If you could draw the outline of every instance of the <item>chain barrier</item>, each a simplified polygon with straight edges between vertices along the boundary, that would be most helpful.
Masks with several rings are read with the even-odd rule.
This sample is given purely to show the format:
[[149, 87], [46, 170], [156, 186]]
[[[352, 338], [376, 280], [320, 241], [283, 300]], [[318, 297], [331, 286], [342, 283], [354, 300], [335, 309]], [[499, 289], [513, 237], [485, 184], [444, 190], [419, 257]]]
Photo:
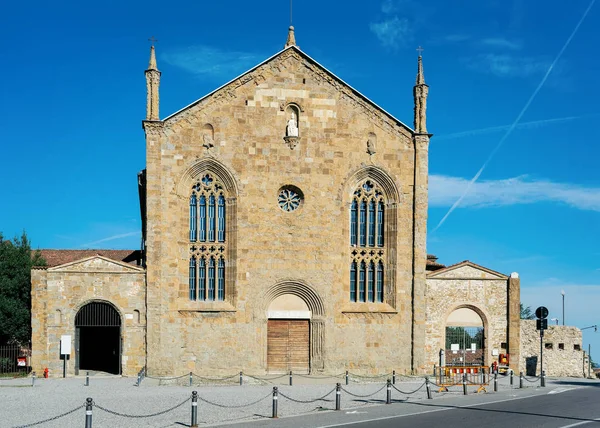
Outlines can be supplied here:
[[272, 396], [272, 392], [269, 392], [267, 395], [260, 399], [250, 403], [248, 403], [241, 405], [223, 405], [218, 403], [212, 402], [203, 398], [198, 395], [198, 399], [203, 402], [207, 403], [207, 404], [222, 408], [242, 408], [251, 406], [256, 404]]
[[348, 375], [353, 377], [365, 379], [376, 379], [388, 377], [392, 376], [392, 373], [383, 374], [381, 375], [371, 376], [354, 374], [349, 372]]
[[189, 397], [182, 402], [172, 407], [165, 410], [150, 414], [146, 415], [134, 415], [122, 413], [108, 409], [97, 404], [95, 402], [93, 403], [94, 407], [111, 414], [122, 417], [131, 418], [146, 418], [158, 416], [168, 413], [182, 406], [192, 399]]
[[425, 385], [425, 381], [420, 387], [415, 390], [411, 392], [406, 392], [399, 390], [401, 389], [396, 388], [393, 384], [391, 385], [393, 389], [394, 389], [398, 392], [402, 394], [409, 395], [411, 395], [417, 392], [422, 389]]
[[523, 379], [531, 383], [534, 383], [540, 380], [541, 378], [540, 376], [536, 376], [531, 379], [533, 380], [528, 379], [527, 377], [523, 376]]
[[40, 421], [24, 425], [20, 425], [13, 428], [25, 428], [34, 426], [38, 425], [52, 421], [59, 419], [75, 412], [76, 411], [82, 409], [80, 408], [85, 408], [85, 402], [83, 405], [79, 405], [79, 406], [69, 411], [59, 415]]
[[341, 390], [350, 395], [354, 397], [361, 398], [367, 398], [377, 394], [378, 393], [387, 387], [387, 384], [384, 384], [380, 389], [370, 394], [366, 395], [361, 395], [352, 393], [344, 388], [341, 388]]
[[196, 377], [202, 380], [213, 381], [222, 381], [229, 380], [235, 378], [239, 378], [239, 373], [237, 373], [231, 376], [225, 377], [218, 377], [220, 378], [212, 377], [205, 377], [195, 374], [192, 373], [192, 377]]
[[436, 387], [441, 388], [446, 388], [451, 387], [458, 386], [462, 385], [462, 381], [457, 383], [445, 385], [440, 385], [430, 381], [430, 384]]
[[189, 374], [185, 374], [180, 376], [174, 377], [155, 377], [147, 375], [146, 374], [145, 378], [162, 381], [177, 380], [185, 377], [189, 377]]
[[293, 373], [293, 376], [304, 377], [302, 378], [319, 379], [339, 378], [345, 376], [345, 372], [335, 375], [322, 375], [318, 376], [312, 375], [306, 375]]
[[270, 382], [270, 381], [280, 379], [284, 377], [288, 377], [290, 375], [288, 374], [284, 374], [279, 376], [268, 378], [259, 378], [259, 377], [247, 374], [245, 374], [243, 375], [259, 381], [263, 381]]
[[279, 389], [278, 394], [278, 395], [283, 397], [293, 402], [306, 404], [309, 403], [313, 403], [319, 401], [334, 401], [332, 400], [326, 400], [325, 398], [330, 395], [337, 390], [335, 388], [323, 396], [316, 399], [310, 400], [304, 400], [294, 399], [286, 395], [282, 392]]

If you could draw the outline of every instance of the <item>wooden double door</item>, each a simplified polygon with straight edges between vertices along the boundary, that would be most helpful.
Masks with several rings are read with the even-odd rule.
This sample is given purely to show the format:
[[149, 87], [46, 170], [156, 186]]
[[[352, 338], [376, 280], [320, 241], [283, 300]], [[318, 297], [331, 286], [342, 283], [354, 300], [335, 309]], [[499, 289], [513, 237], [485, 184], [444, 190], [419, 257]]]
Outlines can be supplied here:
[[269, 319], [267, 326], [267, 368], [269, 372], [285, 372], [289, 371], [309, 373], [310, 367], [310, 331], [309, 320], [287, 319]]

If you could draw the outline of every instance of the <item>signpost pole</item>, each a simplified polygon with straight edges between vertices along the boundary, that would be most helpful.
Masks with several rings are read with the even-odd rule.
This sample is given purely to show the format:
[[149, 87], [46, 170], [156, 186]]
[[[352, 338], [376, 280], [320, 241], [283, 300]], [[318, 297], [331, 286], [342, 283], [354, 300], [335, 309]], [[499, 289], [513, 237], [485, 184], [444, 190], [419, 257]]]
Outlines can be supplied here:
[[542, 376], [543, 370], [543, 344], [544, 328], [540, 329], [540, 376]]

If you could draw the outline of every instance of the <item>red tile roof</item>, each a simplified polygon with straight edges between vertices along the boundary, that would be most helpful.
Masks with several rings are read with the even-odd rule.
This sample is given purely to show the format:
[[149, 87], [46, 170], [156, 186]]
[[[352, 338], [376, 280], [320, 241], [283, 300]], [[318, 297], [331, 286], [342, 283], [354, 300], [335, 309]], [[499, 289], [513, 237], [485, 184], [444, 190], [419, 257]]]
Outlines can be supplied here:
[[52, 267], [98, 255], [114, 260], [137, 265], [141, 264], [141, 251], [137, 250], [115, 250], [97, 249], [75, 250], [40, 249], [40, 252], [43, 258], [46, 260], [48, 267]]

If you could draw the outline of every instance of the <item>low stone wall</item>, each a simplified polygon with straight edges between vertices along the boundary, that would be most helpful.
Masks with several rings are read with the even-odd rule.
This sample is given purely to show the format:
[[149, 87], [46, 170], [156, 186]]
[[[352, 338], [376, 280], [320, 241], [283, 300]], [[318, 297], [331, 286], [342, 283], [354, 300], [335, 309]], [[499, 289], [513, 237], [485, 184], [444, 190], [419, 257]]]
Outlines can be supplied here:
[[[547, 376], [566, 377], [584, 377], [584, 365], [587, 360], [582, 348], [582, 333], [580, 329], [570, 326], [560, 326], [550, 325], [544, 333], [543, 343], [543, 368]], [[521, 356], [518, 369], [527, 375], [540, 375], [540, 335], [537, 329], [535, 320], [521, 320]]]

